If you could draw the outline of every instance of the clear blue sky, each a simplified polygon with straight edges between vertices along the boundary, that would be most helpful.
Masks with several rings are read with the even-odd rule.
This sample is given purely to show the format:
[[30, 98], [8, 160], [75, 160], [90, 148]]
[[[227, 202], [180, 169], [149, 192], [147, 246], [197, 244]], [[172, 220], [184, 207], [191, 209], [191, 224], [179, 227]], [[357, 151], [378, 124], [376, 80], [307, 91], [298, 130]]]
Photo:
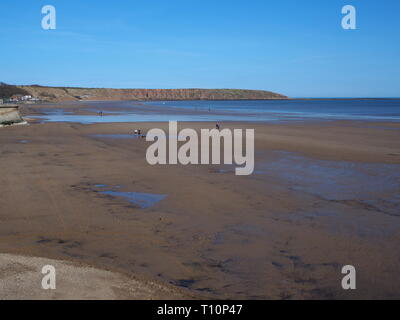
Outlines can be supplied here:
[[[400, 97], [400, 1], [396, 0], [253, 0], [243, 1], [229, 0], [161, 0], [157, 1], [117, 0], [109, 1], [101, 0], [1, 0], [0, 5], [0, 81], [16, 84], [36, 84], [56, 86], [69, 86], [135, 88], [239, 88], [272, 90], [294, 97]], [[41, 27], [41, 7], [49, 3], [57, 8], [57, 31], [44, 31]], [[355, 5], [357, 12], [357, 30], [342, 30], [341, 25], [341, 7], [347, 4]]]

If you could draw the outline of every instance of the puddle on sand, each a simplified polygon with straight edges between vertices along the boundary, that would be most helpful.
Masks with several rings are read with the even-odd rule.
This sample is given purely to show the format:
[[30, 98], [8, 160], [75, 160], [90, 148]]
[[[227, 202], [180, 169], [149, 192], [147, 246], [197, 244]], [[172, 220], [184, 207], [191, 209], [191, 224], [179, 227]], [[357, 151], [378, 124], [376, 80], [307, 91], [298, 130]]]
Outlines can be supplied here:
[[[291, 190], [308, 193], [328, 201], [345, 202], [370, 210], [379, 211], [395, 216], [400, 216], [400, 199], [399, 195], [400, 185], [400, 165], [396, 164], [372, 163], [364, 163], [345, 161], [322, 160], [310, 158], [295, 153], [284, 151], [274, 151], [266, 153], [262, 160], [256, 160], [253, 175], [260, 179], [276, 178], [280, 181], [284, 181], [289, 185]], [[218, 168], [213, 172], [219, 174], [234, 173], [234, 166], [227, 165]]]
[[[158, 137], [153, 135], [147, 134], [148, 135], [123, 134], [95, 134], [90, 136], [95, 138], [114, 139], [133, 139], [146, 138], [153, 139], [153, 140], [157, 138]], [[167, 140], [168, 139], [171, 138], [183, 140], [186, 140], [186, 137], [174, 135], [166, 135]]]
[[291, 184], [293, 189], [313, 194], [329, 200], [342, 200], [363, 199], [380, 198], [384, 193], [387, 195], [396, 194], [400, 187], [400, 165], [392, 164], [358, 163], [354, 162], [321, 160], [304, 157], [293, 153], [285, 152], [278, 152], [279, 159], [271, 161], [265, 161], [258, 164], [258, 169], [264, 171], [266, 175], [276, 176], [283, 178]]
[[113, 186], [109, 186], [105, 184], [95, 184], [94, 187], [101, 189], [107, 188], [114, 189], [119, 189], [122, 187], [119, 185]]
[[[366, 199], [384, 193], [396, 195], [400, 189], [400, 165], [396, 164], [372, 163], [362, 163], [343, 161], [322, 160], [305, 157], [295, 153], [283, 151], [275, 151], [267, 153], [263, 160], [256, 160], [253, 175], [257, 176], [274, 177], [281, 179], [288, 182], [293, 190], [305, 192], [319, 196], [328, 200], [341, 200]], [[225, 165], [211, 171], [220, 174], [235, 173], [235, 166], [231, 165]], [[395, 202], [400, 201], [397, 197]]]
[[174, 120], [179, 122], [192, 121], [218, 122], [221, 121], [242, 121], [246, 120], [251, 121], [267, 121], [276, 120], [268, 116], [263, 119], [258, 118], [251, 115], [247, 118], [243, 118], [243, 116], [231, 115], [210, 114], [188, 115], [178, 113], [176, 114], [161, 114], [150, 112], [145, 114], [133, 113], [127, 113], [105, 114], [104, 116], [94, 115], [88, 115], [74, 114], [61, 110], [57, 110], [57, 112], [53, 112], [44, 110], [45, 115], [35, 115], [30, 117], [34, 119], [39, 119], [42, 123], [55, 122], [70, 122], [84, 124], [107, 123], [147, 122], [166, 122]]
[[19, 142], [19, 143], [23, 144], [27, 144], [30, 142], [27, 140], [22, 140], [20, 141]]
[[[230, 165], [231, 168], [227, 169], [216, 169], [215, 171], [211, 171], [213, 172], [221, 174], [235, 174], [236, 172], [236, 168], [241, 168], [240, 166], [236, 167]], [[257, 175], [265, 174], [266, 172], [262, 170], [254, 170], [252, 174]]]
[[105, 195], [119, 198], [123, 198], [127, 200], [134, 205], [139, 207], [142, 209], [146, 209], [151, 207], [158, 203], [160, 201], [166, 198], [166, 195], [156, 194], [145, 193], [131, 192], [127, 192], [113, 191], [110, 190], [106, 191], [102, 191], [98, 193]]
[[95, 134], [90, 136], [97, 138], [112, 139], [137, 139], [141, 136], [130, 134]]
[[213, 245], [222, 245], [228, 243], [239, 243], [244, 244], [252, 242], [256, 238], [267, 236], [267, 232], [262, 228], [254, 225], [244, 224], [242, 225], [230, 226], [225, 228], [224, 230], [216, 233], [212, 242]]

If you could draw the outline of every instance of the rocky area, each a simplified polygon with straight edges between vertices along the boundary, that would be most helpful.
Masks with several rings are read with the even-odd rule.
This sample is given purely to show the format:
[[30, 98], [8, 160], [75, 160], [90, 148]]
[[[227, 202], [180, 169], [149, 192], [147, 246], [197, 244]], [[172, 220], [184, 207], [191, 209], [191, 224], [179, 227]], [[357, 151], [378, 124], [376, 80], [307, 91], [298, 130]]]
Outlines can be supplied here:
[[254, 90], [226, 89], [117, 89], [95, 88], [79, 88], [57, 87], [47, 87], [34, 85], [32, 86], [18, 86], [18, 88], [27, 92], [31, 95], [44, 101], [57, 102], [68, 101], [91, 100], [257, 100], [280, 99], [287, 99], [286, 96], [268, 91]]
[[12, 105], [0, 105], [0, 127], [9, 125], [18, 124], [26, 124], [21, 116], [20, 112], [19, 114], [18, 106]]

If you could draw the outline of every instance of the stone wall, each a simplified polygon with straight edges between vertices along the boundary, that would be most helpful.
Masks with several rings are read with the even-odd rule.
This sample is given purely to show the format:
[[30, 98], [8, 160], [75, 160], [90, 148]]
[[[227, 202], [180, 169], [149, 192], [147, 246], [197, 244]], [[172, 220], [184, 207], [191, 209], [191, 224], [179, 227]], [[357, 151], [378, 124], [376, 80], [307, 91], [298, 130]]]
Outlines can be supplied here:
[[24, 122], [24, 121], [20, 114], [18, 110], [18, 106], [14, 106], [0, 105], [0, 125], [8, 125], [20, 123]]

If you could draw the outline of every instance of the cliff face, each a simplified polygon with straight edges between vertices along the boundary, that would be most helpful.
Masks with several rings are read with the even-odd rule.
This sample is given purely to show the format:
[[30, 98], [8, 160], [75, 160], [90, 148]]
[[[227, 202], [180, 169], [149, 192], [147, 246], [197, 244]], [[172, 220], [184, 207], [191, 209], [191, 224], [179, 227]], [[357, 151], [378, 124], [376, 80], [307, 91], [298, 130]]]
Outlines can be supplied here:
[[27, 91], [33, 96], [44, 100], [53, 102], [87, 100], [256, 100], [279, 99], [287, 99], [286, 96], [267, 91], [255, 90], [223, 89], [111, 89], [79, 88], [50, 87], [34, 86], [19, 86], [19, 88]]

